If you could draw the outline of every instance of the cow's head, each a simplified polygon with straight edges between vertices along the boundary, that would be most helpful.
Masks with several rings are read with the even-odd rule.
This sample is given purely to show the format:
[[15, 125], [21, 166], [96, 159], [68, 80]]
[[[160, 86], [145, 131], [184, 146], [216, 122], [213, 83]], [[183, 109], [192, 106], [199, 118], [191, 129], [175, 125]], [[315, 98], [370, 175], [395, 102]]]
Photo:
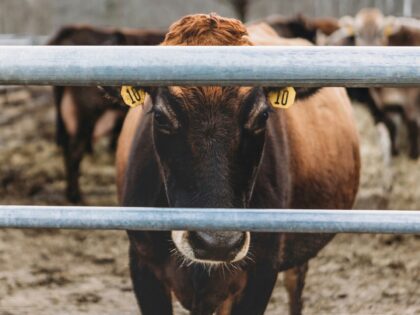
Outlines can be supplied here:
[[340, 19], [340, 29], [330, 36], [330, 44], [342, 45], [351, 44], [358, 46], [387, 46], [389, 41], [389, 37], [398, 32], [399, 28], [397, 21], [394, 17], [385, 17], [379, 9], [375, 8], [366, 8], [359, 11], [355, 17], [346, 16]]
[[[259, 87], [186, 87], [171, 86], [167, 87], [144, 88], [148, 95], [146, 102], [150, 102], [153, 125], [153, 138], [155, 151], [165, 189], [168, 202], [171, 207], [229, 208], [244, 208], [249, 207], [254, 185], [264, 150], [267, 122], [273, 110], [267, 97], [272, 89]], [[179, 252], [189, 260], [207, 263], [237, 262], [247, 256], [250, 243], [250, 232], [172, 231], [172, 239]], [[245, 26], [239, 21], [212, 15], [195, 15], [185, 17], [171, 26], [163, 45], [252, 45], [248, 38]]]

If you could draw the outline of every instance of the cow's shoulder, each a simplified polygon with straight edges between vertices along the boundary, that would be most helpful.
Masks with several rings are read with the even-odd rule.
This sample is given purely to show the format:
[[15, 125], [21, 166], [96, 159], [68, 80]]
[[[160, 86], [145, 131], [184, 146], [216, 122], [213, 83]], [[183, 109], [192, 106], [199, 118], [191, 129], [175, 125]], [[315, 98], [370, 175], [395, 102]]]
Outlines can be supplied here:
[[263, 46], [267, 45], [286, 46], [308, 46], [313, 45], [309, 41], [302, 38], [285, 38], [278, 36], [277, 32], [268, 24], [262, 21], [261, 23], [249, 25], [247, 28], [249, 36], [254, 45]]
[[360, 162], [359, 141], [351, 104], [344, 88], [322, 88], [313, 96], [298, 102], [291, 108], [285, 111], [292, 175], [294, 186], [293, 206], [297, 207], [320, 208], [348, 208], [352, 206], [359, 181]]

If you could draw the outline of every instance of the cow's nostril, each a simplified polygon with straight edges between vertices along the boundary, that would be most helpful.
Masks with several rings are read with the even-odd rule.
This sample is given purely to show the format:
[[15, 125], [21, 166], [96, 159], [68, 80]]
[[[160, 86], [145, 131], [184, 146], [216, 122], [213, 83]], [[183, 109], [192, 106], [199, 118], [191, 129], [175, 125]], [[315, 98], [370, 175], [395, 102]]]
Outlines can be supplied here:
[[189, 235], [189, 241], [192, 246], [194, 249], [205, 250], [209, 247], [211, 247], [211, 241], [207, 235], [199, 232], [190, 232]]
[[236, 254], [241, 250], [244, 245], [246, 238], [245, 233], [239, 232], [215, 232], [211, 233], [205, 232], [189, 232], [188, 240], [196, 258], [198, 259], [224, 261], [230, 261], [235, 258]]
[[241, 249], [245, 241], [245, 233], [237, 233], [233, 235], [228, 239], [228, 246], [232, 248], [238, 248], [238, 252]]

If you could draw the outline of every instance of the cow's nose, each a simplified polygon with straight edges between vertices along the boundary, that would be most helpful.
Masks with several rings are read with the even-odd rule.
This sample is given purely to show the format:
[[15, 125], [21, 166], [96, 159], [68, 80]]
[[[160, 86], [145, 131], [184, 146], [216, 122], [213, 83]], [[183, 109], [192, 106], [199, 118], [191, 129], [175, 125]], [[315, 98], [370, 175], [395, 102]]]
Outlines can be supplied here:
[[224, 261], [228, 262], [234, 260], [237, 254], [240, 252], [244, 245], [246, 238], [246, 234], [242, 232], [189, 232], [188, 240], [196, 258], [199, 259], [213, 261]]

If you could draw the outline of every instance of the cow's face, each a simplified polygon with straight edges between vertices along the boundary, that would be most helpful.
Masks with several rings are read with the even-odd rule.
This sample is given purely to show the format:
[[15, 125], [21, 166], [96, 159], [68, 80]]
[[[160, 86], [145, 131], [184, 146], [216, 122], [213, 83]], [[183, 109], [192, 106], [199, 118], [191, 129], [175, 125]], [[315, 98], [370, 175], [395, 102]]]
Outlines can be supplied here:
[[387, 30], [388, 28], [387, 21], [379, 9], [366, 9], [359, 12], [354, 21], [355, 44], [358, 46], [386, 46], [388, 43], [388, 37]]
[[[154, 149], [169, 206], [175, 207], [222, 208], [244, 208], [249, 206], [260, 163], [264, 153], [267, 120], [271, 111], [267, 95], [273, 89], [257, 87], [161, 87], [144, 89], [150, 95], [152, 127]], [[188, 15], [171, 26], [162, 45], [174, 46], [252, 46], [246, 28], [240, 21], [219, 17], [213, 14], [207, 15]], [[189, 260], [207, 263], [222, 263], [239, 261], [246, 257], [250, 242], [250, 232], [244, 232], [172, 231], [172, 239], [179, 252]], [[300, 89], [296, 94], [301, 97], [308, 97], [318, 89]], [[115, 89], [103, 89], [116, 98]], [[139, 96], [136, 101], [143, 99]], [[272, 105], [279, 104], [278, 100]]]
[[[222, 208], [245, 208], [249, 206], [260, 163], [264, 154], [267, 122], [273, 110], [267, 95], [284, 90], [279, 88], [243, 87], [161, 87], [145, 89], [149, 95], [150, 117], [153, 121], [152, 126], [153, 142], [156, 159], [158, 163], [161, 177], [165, 187], [168, 204], [172, 207]], [[251, 240], [249, 232], [172, 231], [172, 239], [179, 252], [188, 260], [210, 264], [230, 263], [240, 261], [247, 256]], [[296, 97], [301, 100], [310, 97], [317, 92], [318, 88], [296, 88]], [[113, 87], [102, 87], [108, 97], [122, 103], [119, 92]]]
[[330, 44], [339, 45], [351, 43], [357, 46], [387, 46], [389, 43], [389, 36], [395, 34], [399, 29], [398, 23], [394, 17], [385, 17], [380, 10], [373, 8], [364, 8], [354, 18], [347, 16], [340, 19], [340, 30], [330, 36]]
[[[263, 153], [266, 124], [271, 109], [262, 88], [210, 87], [182, 88], [177, 86], [168, 88], [159, 88], [151, 92], [153, 123], [153, 133], [155, 150], [160, 167], [169, 205], [173, 207], [228, 208], [246, 208], [249, 204], [260, 161]], [[192, 260], [211, 262], [230, 262], [240, 260], [246, 256], [250, 241], [250, 234], [246, 232], [198, 232], [174, 231], [171, 236], [177, 248], [183, 255]]]

